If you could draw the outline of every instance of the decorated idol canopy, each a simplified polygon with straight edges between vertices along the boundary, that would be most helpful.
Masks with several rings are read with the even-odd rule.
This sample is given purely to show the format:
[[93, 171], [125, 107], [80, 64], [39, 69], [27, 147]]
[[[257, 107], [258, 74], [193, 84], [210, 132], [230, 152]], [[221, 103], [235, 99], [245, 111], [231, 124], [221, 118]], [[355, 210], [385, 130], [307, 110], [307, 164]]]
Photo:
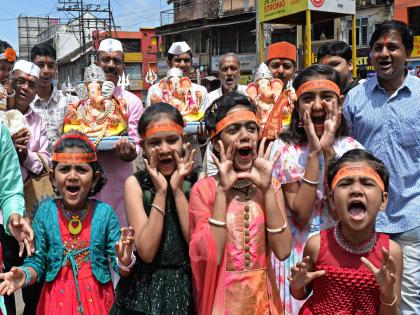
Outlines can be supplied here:
[[[353, 27], [356, 28], [355, 20], [356, 8], [356, 0], [258, 0], [257, 17], [258, 33], [261, 34], [262, 26], [263, 23], [299, 25], [305, 25], [304, 35], [306, 40], [304, 47], [305, 53], [305, 67], [311, 65], [311, 24], [345, 16], [353, 15]], [[352, 44], [353, 50], [353, 64], [356, 64], [356, 32], [353, 32]], [[259, 36], [259, 50], [260, 54], [259, 58], [262, 63], [263, 57], [263, 45], [262, 36]], [[354, 75], [356, 70], [355, 66]]]
[[113, 95], [115, 87], [114, 83], [110, 81], [106, 81], [104, 71], [99, 67], [92, 63], [85, 71], [84, 82], [76, 86], [76, 92], [79, 98], [78, 101], [68, 106], [64, 120], [64, 133], [69, 132], [71, 130], [76, 130], [84, 133], [94, 141], [95, 145], [102, 144], [98, 146], [98, 150], [112, 148], [114, 143], [122, 136], [127, 134], [128, 121], [127, 110], [127, 102], [122, 98], [116, 99]]

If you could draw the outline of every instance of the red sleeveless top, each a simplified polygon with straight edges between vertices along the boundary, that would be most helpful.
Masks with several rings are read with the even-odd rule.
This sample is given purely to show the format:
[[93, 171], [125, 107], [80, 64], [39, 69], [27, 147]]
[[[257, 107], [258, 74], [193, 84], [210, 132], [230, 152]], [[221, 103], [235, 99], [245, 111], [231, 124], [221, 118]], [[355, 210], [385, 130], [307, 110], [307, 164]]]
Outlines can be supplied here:
[[343, 249], [337, 242], [334, 233], [334, 228], [321, 231], [320, 249], [318, 259], [315, 265], [315, 270], [325, 270], [326, 274], [312, 282], [313, 293], [302, 307], [299, 313], [301, 315], [321, 314], [360, 315], [374, 315], [379, 311], [380, 299], [380, 289], [375, 280], [374, 276], [370, 271], [362, 262], [360, 258], [365, 257], [370, 261], [378, 268], [382, 265], [382, 255], [381, 248], [384, 247], [389, 251], [389, 239], [388, 235], [380, 233], [376, 233], [377, 239], [375, 245], [370, 252], [362, 254], [356, 254], [350, 253]]

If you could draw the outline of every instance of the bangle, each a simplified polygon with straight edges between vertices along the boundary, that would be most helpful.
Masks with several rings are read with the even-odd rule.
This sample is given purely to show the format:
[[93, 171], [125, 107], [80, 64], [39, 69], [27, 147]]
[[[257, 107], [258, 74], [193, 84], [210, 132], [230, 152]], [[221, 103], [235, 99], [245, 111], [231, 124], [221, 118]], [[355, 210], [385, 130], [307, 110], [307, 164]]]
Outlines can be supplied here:
[[226, 227], [227, 223], [222, 221], [217, 220], [212, 218], [208, 218], [208, 222], [212, 225], [213, 225], [221, 227]]
[[270, 233], [281, 233], [285, 231], [287, 227], [287, 222], [285, 222], [284, 225], [278, 228], [271, 229], [271, 228], [266, 227], [266, 231]]
[[116, 257], [117, 263], [117, 264], [121, 270], [128, 272], [129, 272], [134, 265], [136, 261], [136, 257], [132, 251], [131, 256], [131, 261], [129, 265], [127, 266], [122, 265], [118, 257]]
[[12, 94], [7, 94], [7, 98], [8, 96], [10, 98], [15, 96], [16, 92], [14, 89], [13, 90]]
[[164, 217], [166, 214], [166, 212], [161, 208], [157, 205], [155, 204], [151, 204], [151, 207], [155, 208], [158, 212], [159, 211]]
[[21, 266], [22, 267], [17, 267], [24, 272], [25, 276], [25, 281], [23, 287], [27, 287], [30, 283], [32, 279], [31, 280], [31, 275], [30, 271], [27, 267]]
[[382, 304], [390, 307], [394, 306], [395, 302], [396, 304], [397, 298], [397, 294], [395, 294], [395, 298], [393, 299], [392, 303], [388, 303], [384, 302], [382, 298], [382, 294], [380, 294], [380, 300]]
[[306, 179], [303, 175], [302, 178], [301, 178], [303, 182], [304, 182], [311, 185], [318, 185], [319, 181], [320, 180], [314, 181], [313, 181]]

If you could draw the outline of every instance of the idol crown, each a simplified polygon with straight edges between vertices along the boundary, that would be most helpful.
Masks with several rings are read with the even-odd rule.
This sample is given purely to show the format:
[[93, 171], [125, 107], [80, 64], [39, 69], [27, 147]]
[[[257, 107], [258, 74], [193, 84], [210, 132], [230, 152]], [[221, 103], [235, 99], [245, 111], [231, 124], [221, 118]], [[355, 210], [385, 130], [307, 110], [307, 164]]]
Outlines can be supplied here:
[[91, 64], [85, 71], [84, 81], [87, 82], [104, 82], [105, 80], [105, 74], [101, 67], [98, 66], [94, 64]]
[[261, 63], [257, 70], [255, 74], [254, 82], [256, 82], [261, 79], [269, 79], [269, 80], [273, 79], [272, 73], [271, 72], [265, 63]]

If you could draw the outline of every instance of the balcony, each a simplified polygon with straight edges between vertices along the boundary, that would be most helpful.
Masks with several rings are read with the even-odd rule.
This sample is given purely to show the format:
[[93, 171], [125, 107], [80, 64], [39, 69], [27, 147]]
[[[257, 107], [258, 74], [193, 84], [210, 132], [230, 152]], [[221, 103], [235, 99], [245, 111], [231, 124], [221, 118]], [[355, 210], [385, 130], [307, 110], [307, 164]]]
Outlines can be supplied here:
[[211, 0], [207, 1], [203, 0], [180, 0], [178, 1], [168, 1], [169, 3], [173, 2], [173, 9], [166, 10], [161, 12], [161, 26], [176, 23], [210, 18], [219, 18], [256, 10], [255, 9], [253, 0], [226, 0], [222, 1], [218, 0]]

